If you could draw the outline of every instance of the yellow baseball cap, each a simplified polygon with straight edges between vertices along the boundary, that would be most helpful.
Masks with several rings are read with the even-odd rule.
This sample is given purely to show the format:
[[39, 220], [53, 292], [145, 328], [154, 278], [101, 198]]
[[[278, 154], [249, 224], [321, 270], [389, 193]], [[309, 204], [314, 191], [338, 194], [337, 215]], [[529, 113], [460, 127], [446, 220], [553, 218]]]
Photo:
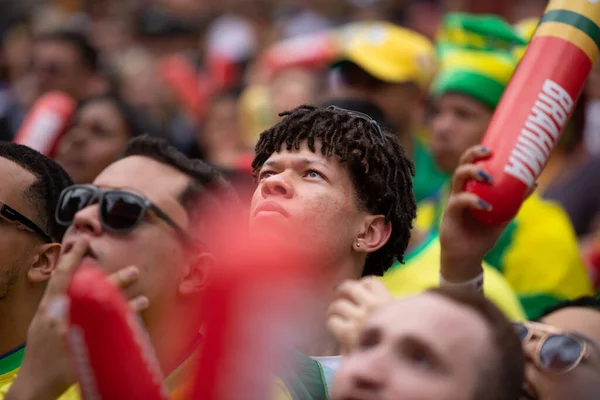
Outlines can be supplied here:
[[340, 35], [341, 55], [337, 62], [349, 61], [354, 63], [374, 77], [382, 81], [390, 83], [405, 83], [412, 82], [424, 89], [428, 87], [435, 73], [436, 65], [434, 44], [424, 36], [416, 32], [385, 22], [363, 22], [350, 24], [341, 28]]

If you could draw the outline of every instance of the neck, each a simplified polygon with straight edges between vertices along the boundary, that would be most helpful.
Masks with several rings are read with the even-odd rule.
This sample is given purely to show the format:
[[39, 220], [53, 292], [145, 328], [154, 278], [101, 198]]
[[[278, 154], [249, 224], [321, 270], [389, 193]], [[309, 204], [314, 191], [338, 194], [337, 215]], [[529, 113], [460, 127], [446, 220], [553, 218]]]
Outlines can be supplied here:
[[10, 321], [10, 323], [0, 323], [0, 355], [5, 354], [26, 343], [28, 328], [35, 314], [40, 301], [41, 301], [42, 293], [33, 296], [31, 292], [26, 292], [24, 296], [18, 296], [10, 297], [0, 300], [0, 321]]
[[328, 356], [336, 356], [341, 354], [341, 350], [340, 345], [334, 336], [327, 330], [327, 312], [330, 305], [335, 298], [336, 294], [335, 290], [337, 286], [346, 280], [353, 279], [359, 279], [361, 274], [356, 271], [362, 271], [364, 264], [364, 260], [362, 256], [360, 260], [355, 260], [349, 259], [345, 261], [320, 266], [320, 271], [336, 271], [331, 275], [320, 285], [315, 289], [315, 293], [310, 304], [311, 316], [310, 324], [311, 328], [309, 341], [299, 346], [299, 348], [304, 354], [315, 357]]
[[165, 318], [160, 321], [146, 323], [147, 328], [154, 351], [164, 376], [168, 377], [185, 359], [191, 355], [194, 345], [198, 338], [200, 329], [199, 319], [187, 317], [183, 315], [193, 315], [193, 313], [173, 313], [171, 309], [171, 313], [165, 313]]

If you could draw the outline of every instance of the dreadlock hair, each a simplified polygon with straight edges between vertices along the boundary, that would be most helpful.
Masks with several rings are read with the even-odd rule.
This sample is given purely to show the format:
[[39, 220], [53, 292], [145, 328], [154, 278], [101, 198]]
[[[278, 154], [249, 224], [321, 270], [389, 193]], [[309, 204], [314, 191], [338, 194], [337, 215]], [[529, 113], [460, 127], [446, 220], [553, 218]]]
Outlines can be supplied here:
[[317, 140], [321, 143], [321, 152], [325, 157], [337, 156], [349, 172], [355, 191], [355, 195], [359, 207], [375, 215], [385, 215], [385, 221], [391, 223], [392, 231], [389, 240], [381, 249], [368, 255], [362, 276], [373, 275], [382, 276], [396, 259], [401, 262], [409, 242], [411, 230], [416, 213], [416, 204], [412, 187], [412, 178], [414, 174], [414, 165], [405, 155], [396, 135], [385, 132], [381, 138], [371, 121], [343, 109], [318, 108], [310, 105], [304, 105], [280, 114], [284, 118], [278, 123], [261, 134], [255, 149], [255, 157], [252, 164], [252, 168], [255, 175], [274, 152], [298, 150], [304, 141], [310, 150], [315, 153]]

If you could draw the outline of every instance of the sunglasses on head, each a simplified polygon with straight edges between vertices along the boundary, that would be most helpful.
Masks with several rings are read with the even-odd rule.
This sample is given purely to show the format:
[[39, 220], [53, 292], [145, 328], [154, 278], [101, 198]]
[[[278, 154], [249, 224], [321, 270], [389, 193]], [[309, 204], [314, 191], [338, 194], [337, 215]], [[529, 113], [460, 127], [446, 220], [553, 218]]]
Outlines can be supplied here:
[[103, 228], [108, 231], [119, 233], [129, 233], [142, 222], [150, 211], [171, 226], [185, 242], [190, 240], [188, 234], [164, 212], [149, 200], [143, 196], [129, 191], [117, 189], [102, 189], [92, 185], [74, 185], [67, 188], [61, 193], [55, 215], [57, 223], [66, 226], [71, 225], [77, 212], [97, 202], [99, 206], [99, 218]]
[[515, 322], [514, 327], [522, 342], [527, 343], [535, 336], [540, 338], [536, 348], [534, 361], [540, 368], [554, 373], [561, 374], [571, 371], [579, 365], [581, 361], [590, 356], [589, 344], [588, 341], [580, 337], [567, 333], [549, 330], [548, 326], [540, 324], [540, 329], [535, 329], [536, 324], [532, 323], [524, 324]]
[[385, 143], [385, 138], [382, 130], [378, 122], [376, 121], [368, 115], [364, 113], [356, 111], [348, 110], [334, 105], [330, 105], [325, 109], [336, 111], [340, 111], [348, 113], [352, 117], [361, 119], [367, 122], [371, 125], [372, 130], [375, 134], [380, 139], [382, 143]]
[[21, 228], [29, 231], [38, 235], [44, 239], [46, 243], [53, 243], [54, 241], [47, 233], [31, 220], [20, 213], [13, 208], [2, 202], [0, 202], [0, 217], [8, 222]]

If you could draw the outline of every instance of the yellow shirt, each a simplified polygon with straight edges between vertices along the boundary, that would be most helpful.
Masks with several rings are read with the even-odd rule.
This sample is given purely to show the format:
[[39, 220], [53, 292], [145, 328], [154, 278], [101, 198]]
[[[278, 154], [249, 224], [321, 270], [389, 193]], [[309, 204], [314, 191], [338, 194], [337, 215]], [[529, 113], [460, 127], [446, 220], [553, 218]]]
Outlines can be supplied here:
[[[400, 298], [420, 293], [428, 289], [439, 287], [441, 247], [437, 233], [432, 233], [427, 240], [405, 257], [405, 264], [396, 263], [383, 277], [383, 281], [394, 296]], [[517, 321], [525, 320], [525, 314], [517, 296], [505, 279], [499, 272], [484, 264], [484, 290], [485, 296], [500, 308], [509, 319]]]
[[[0, 358], [0, 400], [4, 399], [11, 385], [16, 378], [24, 353], [24, 348], [23, 346]], [[170, 398], [173, 400], [184, 400], [188, 398], [190, 386], [189, 381], [185, 383], [180, 382], [178, 374], [172, 374], [165, 382], [171, 391]], [[271, 398], [274, 400], [292, 400], [292, 397], [284, 383], [276, 377], [273, 387]], [[58, 398], [58, 400], [79, 400], [82, 398], [79, 391], [78, 386], [74, 385]], [[190, 363], [184, 363], [187, 367]], [[182, 374], [179, 376], [187, 377]]]
[[[593, 294], [593, 289], [580, 255], [575, 232], [567, 215], [558, 203], [542, 199], [538, 194], [534, 193], [523, 203], [517, 215], [505, 230], [493, 249], [485, 256], [485, 261], [502, 275], [517, 294], [529, 319], [538, 319], [546, 308], [565, 300]], [[448, 192], [441, 192], [438, 197], [419, 204], [416, 228], [425, 232], [437, 232], [441, 219]]]

